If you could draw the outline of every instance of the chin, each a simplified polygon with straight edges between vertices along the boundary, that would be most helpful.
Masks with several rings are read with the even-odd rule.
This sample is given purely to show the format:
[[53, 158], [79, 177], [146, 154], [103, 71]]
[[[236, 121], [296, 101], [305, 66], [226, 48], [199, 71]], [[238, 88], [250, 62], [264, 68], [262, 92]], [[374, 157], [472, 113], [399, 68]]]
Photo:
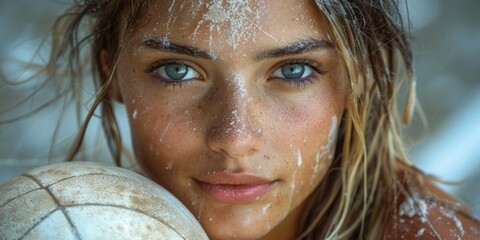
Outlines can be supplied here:
[[244, 232], [240, 232], [236, 233], [232, 232], [228, 232], [223, 230], [220, 232], [218, 232], [222, 226], [217, 226], [217, 229], [216, 229], [212, 232], [207, 231], [207, 234], [210, 240], [223, 240], [228, 239], [243, 240], [247, 240], [258, 239], [266, 235], [266, 233], [261, 234], [261, 233], [248, 232], [248, 233]]
[[232, 216], [232, 218], [226, 221], [217, 221], [206, 219], [207, 222], [200, 221], [208, 236], [210, 240], [231, 239], [241, 240], [245, 240], [258, 239], [264, 236], [271, 230], [269, 224], [258, 222], [258, 219], [253, 223], [245, 219], [246, 218]]

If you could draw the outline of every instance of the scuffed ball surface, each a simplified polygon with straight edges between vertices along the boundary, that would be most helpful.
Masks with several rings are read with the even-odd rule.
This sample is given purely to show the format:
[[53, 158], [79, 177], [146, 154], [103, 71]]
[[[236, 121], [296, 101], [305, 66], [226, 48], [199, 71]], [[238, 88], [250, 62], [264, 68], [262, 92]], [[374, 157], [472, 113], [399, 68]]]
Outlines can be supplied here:
[[125, 169], [88, 162], [69, 162], [50, 165], [35, 169], [13, 179], [0, 187], [0, 239], [178, 239], [208, 239], [200, 225], [187, 208], [165, 189], [148, 179], [131, 171]]

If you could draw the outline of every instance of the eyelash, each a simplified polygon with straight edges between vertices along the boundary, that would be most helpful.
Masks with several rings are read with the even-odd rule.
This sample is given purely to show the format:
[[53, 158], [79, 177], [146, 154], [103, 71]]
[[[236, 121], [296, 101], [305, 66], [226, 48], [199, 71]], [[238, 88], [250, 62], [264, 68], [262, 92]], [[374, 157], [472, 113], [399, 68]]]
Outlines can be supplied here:
[[274, 74], [272, 73], [268, 80], [275, 79], [279, 79], [285, 83], [286, 84], [297, 89], [303, 88], [309, 85], [314, 83], [318, 78], [317, 78], [316, 74], [323, 75], [327, 73], [327, 72], [322, 64], [310, 60], [304, 59], [300, 60], [291, 60], [284, 62], [280, 64], [275, 67], [275, 71], [280, 68], [287, 66], [287, 65], [302, 64], [311, 68], [312, 68], [313, 72], [307, 76], [303, 78], [297, 79], [279, 78], [272, 76]]
[[[285, 84], [298, 89], [302, 88], [314, 83], [317, 79], [316, 74], [323, 75], [327, 73], [322, 64], [308, 60], [304, 59], [302, 60], [289, 60], [277, 65], [274, 72], [283, 67], [290, 65], [301, 64], [311, 68], [314, 72], [303, 78], [295, 79], [282, 78], [274, 77], [272, 72], [267, 80], [275, 79], [279, 79], [285, 83]], [[193, 67], [181, 60], [168, 60], [166, 61], [162, 61], [156, 62], [150, 65], [145, 69], [144, 73], [152, 73], [160, 68], [169, 64], [181, 64], [187, 67], [192, 69], [198, 73]], [[160, 80], [164, 87], [171, 87], [175, 88], [177, 86], [181, 88], [188, 84], [190, 79], [182, 80], [170, 80], [154, 74], [156, 78]], [[198, 79], [202, 80], [203, 78], [199, 75], [200, 76]]]
[[162, 67], [167, 65], [170, 64], [180, 64], [192, 69], [198, 73], [199, 77], [198, 79], [203, 80], [203, 79], [199, 73], [192, 67], [187, 63], [185, 61], [179, 60], [167, 60], [165, 61], [159, 61], [152, 64], [147, 67], [144, 71], [145, 73], [149, 73], [153, 74], [155, 78], [161, 82], [164, 86], [165, 88], [168, 87], [181, 87], [179, 88], [185, 87], [187, 83], [188, 85], [190, 81], [190, 79], [182, 80], [172, 80], [164, 78], [153, 73], [155, 71]]

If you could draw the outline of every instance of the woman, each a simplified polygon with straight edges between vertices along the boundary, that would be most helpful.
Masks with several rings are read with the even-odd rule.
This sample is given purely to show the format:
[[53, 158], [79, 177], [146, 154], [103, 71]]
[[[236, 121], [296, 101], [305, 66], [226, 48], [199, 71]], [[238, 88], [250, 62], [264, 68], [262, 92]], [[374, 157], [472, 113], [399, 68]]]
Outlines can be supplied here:
[[[97, 106], [101, 106], [105, 129], [116, 163], [120, 162], [121, 142], [111, 105], [112, 101], [123, 102], [128, 111], [136, 160], [145, 174], [171, 192], [186, 205], [198, 219], [211, 239], [394, 239], [431, 238], [436, 239], [479, 238], [480, 224], [456, 201], [433, 186], [428, 178], [409, 165], [400, 135], [402, 118], [405, 123], [410, 122], [415, 98], [409, 43], [395, 1], [318, 1], [298, 0], [266, 1], [255, 0], [203, 1], [174, 0], [170, 1], [100, 1], [90, 0], [78, 4], [58, 20], [55, 33], [64, 34], [63, 44], [52, 58], [51, 64], [67, 56], [73, 84], [79, 84], [82, 80], [78, 75], [81, 45], [91, 42], [93, 63], [99, 93], [83, 128], [83, 133]], [[397, 109], [397, 93], [403, 83], [409, 88], [403, 118]], [[82, 35], [81, 22], [92, 19], [93, 25], [86, 35]], [[81, 143], [81, 133], [68, 159], [73, 159]]]

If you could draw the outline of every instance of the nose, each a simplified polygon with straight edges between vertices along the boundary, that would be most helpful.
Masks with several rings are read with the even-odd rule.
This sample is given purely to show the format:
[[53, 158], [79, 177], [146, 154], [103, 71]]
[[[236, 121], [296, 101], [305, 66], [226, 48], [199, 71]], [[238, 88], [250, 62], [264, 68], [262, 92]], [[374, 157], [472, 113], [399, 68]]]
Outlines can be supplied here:
[[229, 87], [228, 90], [223, 90], [221, 94], [217, 94], [218, 97], [212, 98], [219, 100], [216, 104], [215, 111], [210, 113], [212, 118], [211, 125], [208, 137], [208, 145], [210, 149], [223, 155], [228, 158], [239, 159], [253, 154], [261, 148], [262, 131], [257, 120], [256, 106], [251, 96], [246, 89], [241, 89], [241, 94], [238, 94], [237, 89]]

